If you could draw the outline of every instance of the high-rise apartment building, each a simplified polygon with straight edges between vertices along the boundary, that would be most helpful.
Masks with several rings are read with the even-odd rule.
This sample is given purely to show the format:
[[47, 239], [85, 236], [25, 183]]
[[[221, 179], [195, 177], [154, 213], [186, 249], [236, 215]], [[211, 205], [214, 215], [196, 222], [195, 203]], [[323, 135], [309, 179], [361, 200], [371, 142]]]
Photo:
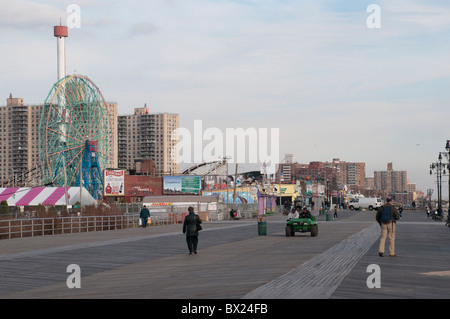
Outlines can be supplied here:
[[25, 105], [23, 98], [13, 98], [11, 93], [5, 106], [0, 107], [0, 158], [2, 165], [0, 165], [0, 179], [2, 182], [12, 179], [17, 178], [17, 183], [22, 178], [22, 174], [34, 167], [39, 166], [39, 147], [38, 149], [39, 136], [38, 132], [42, 105]]
[[337, 166], [340, 173], [339, 175], [341, 180], [341, 183], [357, 189], [360, 191], [365, 188], [365, 163], [357, 162], [345, 162], [337, 160], [332, 162]]
[[171, 113], [150, 113], [147, 105], [141, 108], [135, 108], [133, 115], [120, 115], [118, 118], [118, 168], [133, 169], [135, 165], [135, 160], [139, 160], [150, 159], [154, 162], [156, 170], [153, 174], [175, 174], [179, 173], [179, 164], [177, 158], [178, 154], [177, 150], [178, 140], [171, 137], [175, 129], [179, 128], [179, 115]]
[[407, 192], [407, 171], [394, 171], [392, 163], [387, 163], [387, 171], [374, 171], [374, 186], [376, 190], [382, 190], [391, 193]]

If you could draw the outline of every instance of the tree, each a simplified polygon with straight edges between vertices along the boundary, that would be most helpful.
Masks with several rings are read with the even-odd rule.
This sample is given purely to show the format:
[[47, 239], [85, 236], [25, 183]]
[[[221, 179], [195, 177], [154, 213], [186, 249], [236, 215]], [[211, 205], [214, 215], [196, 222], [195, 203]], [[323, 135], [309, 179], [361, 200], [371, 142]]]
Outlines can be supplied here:
[[1, 215], [5, 215], [9, 213], [9, 209], [8, 202], [6, 200], [2, 200], [0, 203], [0, 213]]

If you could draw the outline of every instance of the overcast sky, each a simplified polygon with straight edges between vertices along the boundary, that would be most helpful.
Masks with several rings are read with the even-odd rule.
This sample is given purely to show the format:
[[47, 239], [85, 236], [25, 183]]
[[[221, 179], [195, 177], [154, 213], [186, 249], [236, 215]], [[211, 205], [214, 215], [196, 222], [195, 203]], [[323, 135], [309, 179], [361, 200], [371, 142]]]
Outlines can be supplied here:
[[[171, 112], [180, 114], [181, 127], [192, 128], [194, 120], [202, 120], [203, 128], [280, 128], [280, 160], [288, 153], [294, 153], [296, 162], [329, 161], [335, 158], [350, 162], [366, 162], [366, 176], [372, 176], [374, 170], [385, 170], [388, 162], [393, 162], [394, 170], [407, 170], [409, 180], [416, 183], [419, 189], [435, 188], [435, 176], [429, 176], [429, 165], [435, 160], [449, 138], [450, 58], [450, 1], [400, 0], [391, 1], [359, 0], [206, 0], [52, 1], [0, 0], [0, 104], [5, 105], [9, 94], [24, 98], [26, 103], [42, 103], [56, 80], [56, 40], [53, 36], [53, 26], [67, 23], [69, 3], [80, 6], [80, 28], [70, 28], [67, 43], [67, 72], [86, 75], [99, 87], [107, 101], [118, 102], [120, 114], [131, 114], [134, 108], [148, 104], [153, 112]], [[381, 28], [368, 28], [367, 19], [371, 14], [366, 8], [374, 2], [381, 10]]]

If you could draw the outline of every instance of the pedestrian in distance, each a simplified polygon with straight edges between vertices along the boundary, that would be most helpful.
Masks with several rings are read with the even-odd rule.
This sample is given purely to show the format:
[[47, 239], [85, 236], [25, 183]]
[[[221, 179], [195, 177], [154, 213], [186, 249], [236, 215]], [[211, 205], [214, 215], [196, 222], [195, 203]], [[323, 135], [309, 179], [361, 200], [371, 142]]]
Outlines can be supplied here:
[[431, 217], [430, 216], [430, 207], [428, 206], [426, 206], [426, 210], [427, 218]]
[[237, 210], [233, 209], [231, 209], [229, 213], [230, 215], [230, 219], [237, 220], [239, 219], [238, 212]]
[[386, 204], [378, 208], [376, 216], [376, 221], [380, 224], [381, 228], [381, 234], [379, 246], [379, 256], [383, 256], [384, 254], [386, 238], [390, 239], [389, 240], [389, 252], [390, 256], [395, 257], [396, 255], [395, 250], [396, 228], [396, 220], [399, 220], [400, 216], [396, 208], [392, 203], [392, 198], [388, 197], [386, 201]]
[[334, 214], [333, 219], [338, 219], [338, 213], [337, 215], [338, 209], [338, 204], [336, 204], [334, 208]]
[[148, 222], [149, 216], [150, 218], [150, 213], [148, 209], [147, 207], [146, 209], [146, 205], [144, 205], [140, 212], [140, 216], [142, 223], [142, 227], [145, 228], [146, 228]]
[[188, 209], [189, 214], [185, 218], [183, 224], [183, 234], [186, 234], [186, 240], [190, 256], [192, 253], [197, 254], [198, 239], [199, 231], [202, 229], [201, 226], [202, 221], [200, 217], [194, 213], [194, 209], [191, 205]]

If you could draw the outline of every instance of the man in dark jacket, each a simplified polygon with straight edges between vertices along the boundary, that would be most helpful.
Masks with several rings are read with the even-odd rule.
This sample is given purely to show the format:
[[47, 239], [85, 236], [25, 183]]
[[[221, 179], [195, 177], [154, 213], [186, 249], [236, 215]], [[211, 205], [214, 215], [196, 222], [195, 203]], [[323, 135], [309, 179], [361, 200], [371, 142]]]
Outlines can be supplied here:
[[311, 218], [311, 214], [310, 213], [305, 206], [299, 214], [299, 217], [302, 218]]
[[148, 209], [147, 210], [146, 205], [144, 205], [140, 213], [140, 217], [142, 221], [142, 227], [145, 228], [146, 228], [148, 220], [149, 216], [150, 218], [150, 213]]
[[183, 224], [183, 234], [186, 234], [186, 239], [189, 251], [190, 256], [192, 253], [197, 254], [198, 236], [198, 230], [199, 232], [198, 225], [203, 222], [202, 221], [199, 216], [194, 213], [194, 209], [191, 205], [188, 209], [189, 213], [185, 218]]
[[399, 215], [398, 211], [394, 205], [392, 205], [392, 198], [388, 197], [386, 201], [386, 204], [378, 208], [376, 216], [376, 221], [380, 224], [381, 228], [381, 235], [379, 247], [379, 256], [383, 256], [385, 248], [385, 243], [387, 236], [389, 239], [389, 250], [390, 256], [396, 256], [395, 249], [395, 240], [396, 220], [399, 220]]

